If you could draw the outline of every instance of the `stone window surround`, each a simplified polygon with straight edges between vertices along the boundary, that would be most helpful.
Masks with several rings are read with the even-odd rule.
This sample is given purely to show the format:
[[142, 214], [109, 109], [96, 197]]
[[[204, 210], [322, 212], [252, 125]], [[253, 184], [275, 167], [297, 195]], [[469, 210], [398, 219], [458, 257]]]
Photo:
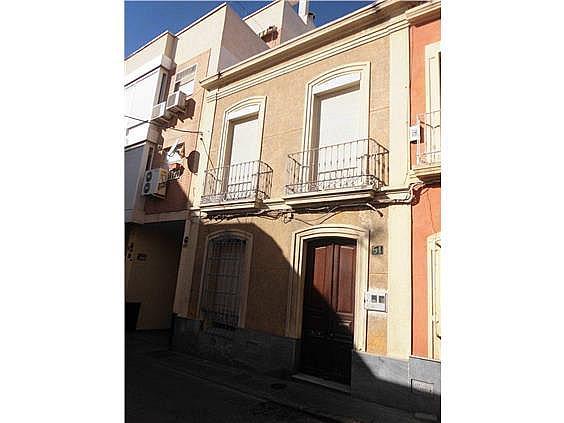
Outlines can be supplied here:
[[204, 289], [203, 289], [205, 281], [208, 250], [209, 243], [215, 239], [223, 237], [227, 235], [241, 239], [246, 241], [246, 247], [243, 262], [241, 279], [240, 284], [240, 293], [239, 316], [238, 328], [245, 328], [249, 280], [250, 278], [251, 262], [253, 254], [253, 234], [245, 231], [233, 229], [222, 230], [211, 233], [206, 236], [204, 250], [197, 307], [198, 313], [198, 319], [202, 321], [204, 320], [201, 308], [202, 297]]

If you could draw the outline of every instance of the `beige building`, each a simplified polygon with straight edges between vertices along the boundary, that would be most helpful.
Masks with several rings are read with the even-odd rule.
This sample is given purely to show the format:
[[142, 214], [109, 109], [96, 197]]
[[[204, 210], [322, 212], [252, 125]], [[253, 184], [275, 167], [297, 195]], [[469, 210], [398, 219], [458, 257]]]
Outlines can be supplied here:
[[[211, 68], [201, 80], [200, 142], [192, 144], [202, 158], [187, 197], [189, 202], [174, 298], [174, 347], [272, 374], [290, 376], [348, 391], [357, 396], [416, 411], [437, 412], [426, 407], [425, 395], [440, 395], [434, 364], [412, 360], [411, 241], [411, 202], [414, 187], [410, 180], [410, 150], [408, 132], [410, 121], [410, 47], [408, 10], [424, 2], [387, 0], [372, 4], [314, 30], [306, 2], [300, 3], [302, 32], [288, 40], [284, 38], [285, 23], [268, 25], [277, 28], [265, 34], [254, 29], [270, 47], [213, 73]], [[276, 9], [286, 11], [286, 2], [276, 2], [254, 14], [257, 25], [266, 26], [260, 19]]]

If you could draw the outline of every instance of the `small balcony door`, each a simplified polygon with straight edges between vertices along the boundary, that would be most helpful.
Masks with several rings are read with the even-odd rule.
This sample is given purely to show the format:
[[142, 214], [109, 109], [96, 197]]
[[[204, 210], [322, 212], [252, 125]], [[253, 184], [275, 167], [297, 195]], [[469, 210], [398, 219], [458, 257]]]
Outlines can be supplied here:
[[226, 200], [236, 200], [248, 198], [256, 189], [258, 174], [258, 161], [260, 158], [260, 141], [259, 132], [258, 117], [256, 114], [231, 121], [229, 127], [229, 139], [225, 156], [224, 171], [223, 179], [225, 184], [224, 191], [226, 194]]
[[314, 110], [316, 117], [316, 136], [314, 140], [315, 145], [308, 159], [311, 168], [310, 179], [317, 183], [319, 189], [328, 189], [339, 188], [343, 183], [347, 186], [354, 183], [354, 178], [362, 173], [362, 167], [366, 159], [365, 146], [360, 139], [364, 137], [362, 133], [362, 122], [360, 110], [361, 97], [358, 83], [353, 86], [329, 93], [317, 96]]
[[426, 111], [425, 115], [424, 128], [425, 155], [427, 163], [433, 163], [440, 162], [441, 146], [441, 57], [440, 44], [439, 42], [425, 46], [425, 70], [426, 92]]

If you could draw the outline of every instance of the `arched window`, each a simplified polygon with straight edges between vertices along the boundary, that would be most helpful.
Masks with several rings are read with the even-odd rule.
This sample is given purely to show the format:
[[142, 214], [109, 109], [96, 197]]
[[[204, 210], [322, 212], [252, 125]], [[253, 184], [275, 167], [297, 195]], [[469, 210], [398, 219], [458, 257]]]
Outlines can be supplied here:
[[252, 240], [248, 234], [232, 231], [217, 234], [208, 239], [201, 297], [201, 312], [203, 318], [214, 326], [229, 328], [236, 328], [244, 325], [244, 319], [250, 260], [252, 245]]

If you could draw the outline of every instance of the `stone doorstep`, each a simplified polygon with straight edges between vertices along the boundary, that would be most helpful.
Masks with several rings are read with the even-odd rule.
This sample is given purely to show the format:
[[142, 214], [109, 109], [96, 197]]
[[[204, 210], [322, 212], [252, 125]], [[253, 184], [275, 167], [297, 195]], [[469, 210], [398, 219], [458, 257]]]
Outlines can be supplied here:
[[[330, 421], [346, 423], [370, 423], [377, 422], [418, 423], [422, 421], [417, 419], [409, 412], [365, 401], [322, 388], [252, 373], [245, 370], [210, 361], [189, 354], [172, 352], [158, 361], [158, 365], [177, 372], [207, 380], [268, 401], [292, 408], [304, 413]], [[285, 389], [275, 389], [272, 384], [285, 385]]]

